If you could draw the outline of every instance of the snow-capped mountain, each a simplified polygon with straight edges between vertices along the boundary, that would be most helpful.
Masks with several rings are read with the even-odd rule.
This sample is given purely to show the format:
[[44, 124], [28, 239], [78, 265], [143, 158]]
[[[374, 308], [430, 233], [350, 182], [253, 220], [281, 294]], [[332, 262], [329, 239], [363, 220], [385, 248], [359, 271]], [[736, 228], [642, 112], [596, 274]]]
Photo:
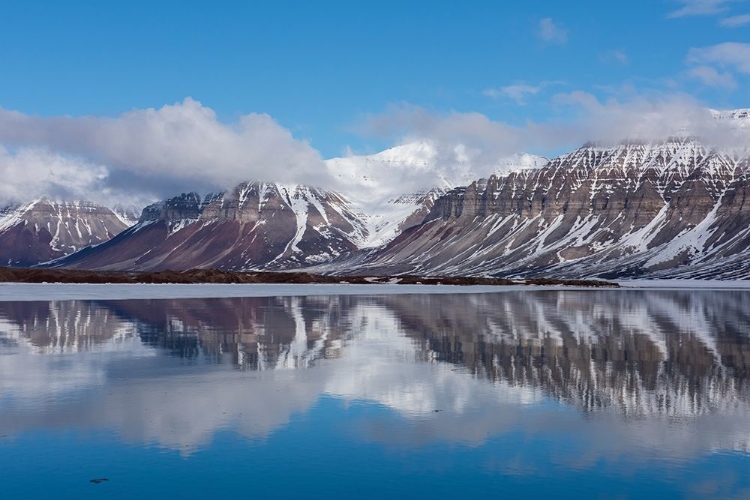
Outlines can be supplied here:
[[733, 124], [741, 127], [750, 126], [750, 108], [745, 109], [725, 110], [709, 110], [713, 118], [723, 120], [731, 120]]
[[338, 190], [352, 200], [351, 205], [367, 228], [368, 238], [359, 245], [363, 248], [377, 247], [387, 243], [405, 230], [421, 222], [437, 197], [456, 187], [467, 185], [478, 178], [519, 169], [537, 168], [547, 163], [547, 159], [539, 156], [522, 153], [496, 159], [492, 164], [482, 167], [474, 164], [464, 146], [459, 146], [444, 154], [431, 141], [417, 141], [397, 146], [372, 155], [351, 155], [326, 161], [329, 172], [339, 183]]
[[109, 239], [128, 227], [127, 223], [111, 210], [103, 206], [81, 201], [60, 202], [43, 198], [21, 205], [10, 205], [0, 209], [0, 265], [25, 266], [33, 265], [70, 254], [87, 246], [100, 243]]
[[[296, 268], [326, 263], [357, 251], [379, 247], [391, 241], [404, 231], [422, 223], [438, 198], [474, 174], [472, 164], [464, 163], [453, 170], [454, 177], [448, 177], [440, 167], [437, 149], [425, 141], [397, 147], [372, 156], [331, 159], [326, 164], [338, 180], [342, 191], [325, 190], [304, 186], [286, 186], [278, 183], [246, 182], [230, 192], [202, 197], [195, 193], [186, 194], [145, 208], [138, 224], [107, 243], [78, 253], [54, 264], [68, 267], [106, 269], [137, 269], [141, 270], [216, 267], [235, 270]], [[530, 154], [499, 159], [493, 168], [499, 170], [532, 168], [545, 160]]]
[[517, 276], [592, 276], [613, 277], [650, 275], [731, 277], [750, 276], [750, 196], [749, 161], [709, 148], [692, 138], [675, 138], [651, 143], [630, 141], [610, 148], [590, 143], [537, 169], [521, 170], [458, 188], [437, 199], [422, 225], [399, 238], [370, 258], [364, 268], [376, 273], [393, 266], [404, 272], [435, 274], [485, 274]]
[[[445, 168], [446, 154], [429, 142], [410, 143], [369, 156], [350, 156], [326, 161], [329, 170], [339, 182], [337, 191], [259, 182], [246, 182], [229, 192], [201, 197], [193, 192], [146, 207], [138, 223], [110, 241], [57, 261], [55, 265], [78, 268], [155, 270], [216, 267], [235, 270], [308, 268], [314, 272], [388, 274], [394, 273], [570, 277], [696, 277], [733, 278], [750, 277], [750, 185], [750, 155], [739, 148], [713, 148], [690, 136], [654, 141], [629, 140], [613, 146], [591, 143], [551, 161], [525, 153], [484, 163], [489, 172], [481, 175], [463, 147], [449, 153], [455, 164]], [[749, 121], [750, 113], [741, 110], [715, 113], [715, 119]]]
[[164, 269], [219, 268], [239, 270], [256, 269], [283, 269], [296, 268], [331, 260], [344, 253], [354, 251], [368, 236], [366, 227], [351, 209], [348, 201], [337, 193], [303, 186], [287, 186], [275, 183], [249, 182], [240, 185], [230, 192], [201, 196], [193, 192], [146, 207], [138, 223], [106, 243], [86, 249], [56, 263], [60, 266], [93, 269], [134, 269], [141, 270]]

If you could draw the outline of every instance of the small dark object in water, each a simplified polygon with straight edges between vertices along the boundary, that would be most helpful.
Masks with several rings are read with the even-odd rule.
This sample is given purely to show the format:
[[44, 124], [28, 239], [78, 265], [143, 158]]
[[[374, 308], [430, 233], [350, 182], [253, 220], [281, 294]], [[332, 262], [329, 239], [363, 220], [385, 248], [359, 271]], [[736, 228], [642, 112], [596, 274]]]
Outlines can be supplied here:
[[89, 480], [91, 483], [98, 484], [109, 481], [108, 480], [108, 478], [97, 478]]

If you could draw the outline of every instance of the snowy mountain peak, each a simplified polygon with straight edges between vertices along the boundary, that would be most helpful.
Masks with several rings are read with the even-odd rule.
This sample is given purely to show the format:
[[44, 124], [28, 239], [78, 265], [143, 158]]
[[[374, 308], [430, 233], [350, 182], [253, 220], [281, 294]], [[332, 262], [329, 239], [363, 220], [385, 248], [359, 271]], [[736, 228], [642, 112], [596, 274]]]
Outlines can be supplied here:
[[379, 246], [389, 242], [405, 229], [421, 222], [437, 197], [456, 187], [468, 185], [478, 178], [513, 171], [539, 168], [549, 162], [546, 158], [526, 153], [519, 153], [505, 157], [500, 157], [481, 166], [474, 164], [472, 154], [464, 145], [458, 145], [446, 151], [441, 151], [432, 141], [422, 140], [403, 144], [372, 155], [351, 155], [325, 161], [330, 173], [339, 182], [338, 191], [343, 193], [351, 202], [352, 209], [360, 213], [366, 228], [367, 237], [361, 244], [366, 248]]
[[397, 165], [395, 166], [430, 167], [436, 162], [437, 150], [433, 142], [423, 140], [404, 144], [393, 147], [372, 155], [363, 157], [368, 162]]
[[750, 122], [750, 108], [744, 108], [746, 109], [724, 110], [717, 110], [713, 109], [709, 110], [713, 118], [718, 119], [728, 119], [740, 121], [746, 121]]
[[468, 184], [477, 178], [486, 177], [494, 173], [523, 169], [539, 168], [548, 162], [547, 158], [526, 153], [518, 153], [508, 156], [499, 157], [488, 164], [476, 165], [471, 151], [463, 145], [459, 145], [442, 152], [432, 141], [422, 140], [399, 145], [373, 155], [354, 155], [326, 160], [329, 172], [341, 183], [339, 190], [358, 202], [381, 202], [406, 193], [425, 192], [433, 188], [451, 188]]

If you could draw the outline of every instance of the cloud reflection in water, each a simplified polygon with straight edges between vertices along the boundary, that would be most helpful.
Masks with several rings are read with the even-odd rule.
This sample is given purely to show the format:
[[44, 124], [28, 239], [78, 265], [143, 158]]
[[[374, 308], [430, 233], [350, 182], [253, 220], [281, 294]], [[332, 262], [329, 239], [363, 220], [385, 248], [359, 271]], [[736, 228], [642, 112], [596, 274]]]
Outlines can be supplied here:
[[[184, 451], [205, 448], [219, 430], [231, 429], [248, 438], [261, 440], [284, 427], [295, 414], [305, 414], [324, 397], [389, 408], [393, 418], [342, 420], [341, 427], [367, 440], [412, 448], [443, 441], [478, 447], [494, 437], [513, 432], [549, 441], [550, 460], [571, 467], [588, 467], [600, 459], [685, 459], [716, 451], [750, 452], [750, 334], [749, 292], [607, 291], [521, 292], [475, 295], [360, 296], [0, 303], [0, 434], [9, 435], [40, 429], [113, 428], [123, 440]], [[522, 470], [528, 465], [521, 451], [501, 467]], [[578, 446], [566, 449], [561, 438], [574, 439]]]

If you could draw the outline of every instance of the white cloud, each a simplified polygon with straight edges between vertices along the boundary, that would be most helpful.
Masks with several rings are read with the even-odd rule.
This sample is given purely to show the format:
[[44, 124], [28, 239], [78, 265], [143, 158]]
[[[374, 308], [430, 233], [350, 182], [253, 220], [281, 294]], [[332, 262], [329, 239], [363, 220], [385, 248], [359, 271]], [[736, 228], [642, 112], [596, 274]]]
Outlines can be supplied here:
[[737, 84], [732, 74], [728, 72], [720, 72], [710, 66], [698, 66], [691, 69], [688, 73], [689, 76], [700, 81], [705, 85], [711, 87], [732, 89], [736, 88]]
[[628, 56], [624, 51], [618, 50], [612, 50], [606, 52], [602, 55], [600, 59], [604, 62], [614, 62], [624, 66], [629, 64], [630, 60]]
[[593, 94], [579, 90], [578, 90], [567, 93], [562, 93], [556, 94], [553, 98], [553, 102], [557, 104], [579, 106], [588, 109], [593, 109], [600, 106], [599, 101]]
[[528, 98], [538, 94], [547, 87], [558, 85], [562, 85], [566, 82], [554, 80], [556, 81], [542, 81], [537, 85], [533, 85], [526, 82], [519, 82], [506, 86], [495, 89], [486, 89], [482, 92], [484, 95], [494, 99], [502, 99], [502, 98], [514, 100], [518, 105], [525, 105]]
[[537, 29], [537, 36], [545, 42], [559, 44], [565, 44], [568, 39], [568, 31], [556, 23], [550, 18], [544, 18], [539, 21]]
[[[14, 175], [23, 176], [24, 169], [37, 170], [41, 155], [48, 155], [56, 165], [66, 165], [65, 174], [55, 176], [63, 186], [74, 192], [96, 194], [101, 188], [140, 193], [147, 191], [158, 197], [176, 194], [184, 189], [223, 189], [244, 181], [253, 179], [324, 184], [328, 182], [326, 171], [319, 153], [307, 143], [295, 139], [290, 132], [265, 114], [251, 114], [243, 116], [236, 122], [227, 124], [219, 121], [213, 110], [190, 98], [182, 102], [156, 109], [133, 110], [115, 118], [87, 117], [39, 117], [0, 109], [0, 143], [21, 153], [13, 155]], [[80, 173], [85, 171], [97, 172], [95, 181]], [[8, 154], [6, 150], [4, 162], [9, 166]]]
[[745, 14], [743, 15], [739, 15], [726, 18], [720, 21], [720, 25], [731, 28], [738, 27], [750, 24], [750, 14]]
[[25, 202], [31, 199], [44, 196], [63, 199], [91, 199], [91, 194], [106, 192], [105, 185], [109, 173], [106, 168], [89, 162], [64, 157], [41, 148], [27, 148], [12, 152], [0, 146], [0, 177], [3, 181], [0, 185], [0, 204], [11, 202]]
[[456, 163], [456, 148], [463, 147], [464, 158], [471, 162], [476, 171], [490, 170], [499, 158], [523, 151], [547, 155], [552, 155], [575, 148], [589, 141], [616, 142], [626, 139], [658, 140], [674, 135], [693, 135], [702, 137], [709, 143], [719, 146], [734, 147], [743, 146], [750, 142], [750, 127], [740, 131], [729, 123], [714, 119], [703, 104], [684, 94], [672, 94], [649, 98], [634, 96], [603, 101], [592, 94], [580, 90], [554, 95], [552, 101], [562, 119], [543, 122], [528, 122], [520, 126], [513, 126], [490, 118], [480, 113], [432, 113], [422, 108], [409, 105], [393, 106], [382, 114], [369, 116], [361, 130], [402, 143], [426, 140], [438, 148], [438, 167], [448, 169]]
[[678, 0], [676, 1], [683, 6], [667, 15], [668, 18], [677, 18], [693, 16], [709, 16], [719, 14], [726, 11], [734, 0]]
[[707, 144], [722, 147], [745, 147], [750, 139], [750, 129], [737, 127], [731, 122], [714, 119], [710, 111], [691, 96], [680, 94], [663, 95], [657, 98], [647, 98], [635, 96], [625, 100], [612, 99], [603, 102], [591, 94], [579, 91], [554, 96], [552, 101], [562, 106], [569, 106], [578, 113], [576, 117], [558, 126], [543, 124], [531, 129], [543, 140], [552, 144], [557, 143], [562, 139], [593, 140], [607, 142], [614, 142], [629, 138], [649, 140], [657, 140], [676, 135], [687, 135], [701, 137]]
[[498, 89], [488, 89], [483, 91], [483, 94], [494, 99], [503, 98], [508, 98], [513, 100], [520, 105], [526, 105], [526, 98], [537, 94], [541, 91], [542, 87], [540, 84], [536, 86], [525, 83], [516, 84], [505, 86]]
[[687, 59], [689, 63], [696, 64], [709, 64], [727, 68], [733, 69], [741, 73], [750, 74], [750, 43], [728, 42], [702, 48], [694, 48], [690, 49]]
[[[158, 109], [136, 110], [114, 118], [84, 117], [38, 117], [0, 109], [0, 202], [23, 201], [42, 195], [107, 203], [145, 202], [191, 190], [206, 191], [226, 188], [242, 181], [253, 179], [309, 184], [337, 189], [341, 183], [309, 144], [298, 140], [267, 115], [249, 114], [230, 124], [220, 122], [212, 110], [189, 98], [183, 102]], [[391, 140], [396, 145], [426, 140], [435, 150], [435, 167], [420, 188], [434, 186], [436, 171], [451, 174], [469, 165], [472, 172], [488, 173], [497, 168], [499, 159], [523, 151], [552, 155], [592, 140], [615, 141], [630, 137], [657, 138], [685, 131], [727, 143], [750, 140], [717, 129], [716, 120], [711, 120], [703, 105], [688, 96], [677, 94], [648, 99], [630, 94], [603, 101], [588, 92], [576, 91], [553, 96], [553, 110], [565, 119], [510, 125], [476, 112], [435, 113], [407, 104], [391, 106], [384, 113], [368, 115], [360, 127], [360, 132]], [[696, 62], [691, 75], [707, 84], [730, 85], [731, 77], [728, 73], [712, 72], [713, 66]], [[498, 95], [521, 99], [554, 82], [542, 82], [538, 85], [520, 83], [498, 89]], [[723, 49], [694, 49], [690, 60], [732, 61], [739, 68], [744, 68], [737, 58], [729, 58]], [[390, 179], [395, 189], [407, 189], [397, 171]]]
[[[420, 107], [407, 104], [391, 105], [384, 113], [369, 115], [358, 128], [359, 133], [381, 137], [399, 144], [406, 144], [424, 142], [430, 145], [431, 152], [430, 160], [436, 167], [437, 171], [457, 175], [456, 170], [469, 166], [472, 172], [483, 172], [486, 176], [496, 168], [498, 159], [519, 151], [522, 144], [518, 130], [507, 124], [490, 120], [487, 116], [474, 112], [461, 113], [453, 112], [443, 114], [433, 113]], [[410, 190], [420, 184], [421, 189], [435, 184], [435, 172], [426, 172], [431, 178], [410, 178]]]

